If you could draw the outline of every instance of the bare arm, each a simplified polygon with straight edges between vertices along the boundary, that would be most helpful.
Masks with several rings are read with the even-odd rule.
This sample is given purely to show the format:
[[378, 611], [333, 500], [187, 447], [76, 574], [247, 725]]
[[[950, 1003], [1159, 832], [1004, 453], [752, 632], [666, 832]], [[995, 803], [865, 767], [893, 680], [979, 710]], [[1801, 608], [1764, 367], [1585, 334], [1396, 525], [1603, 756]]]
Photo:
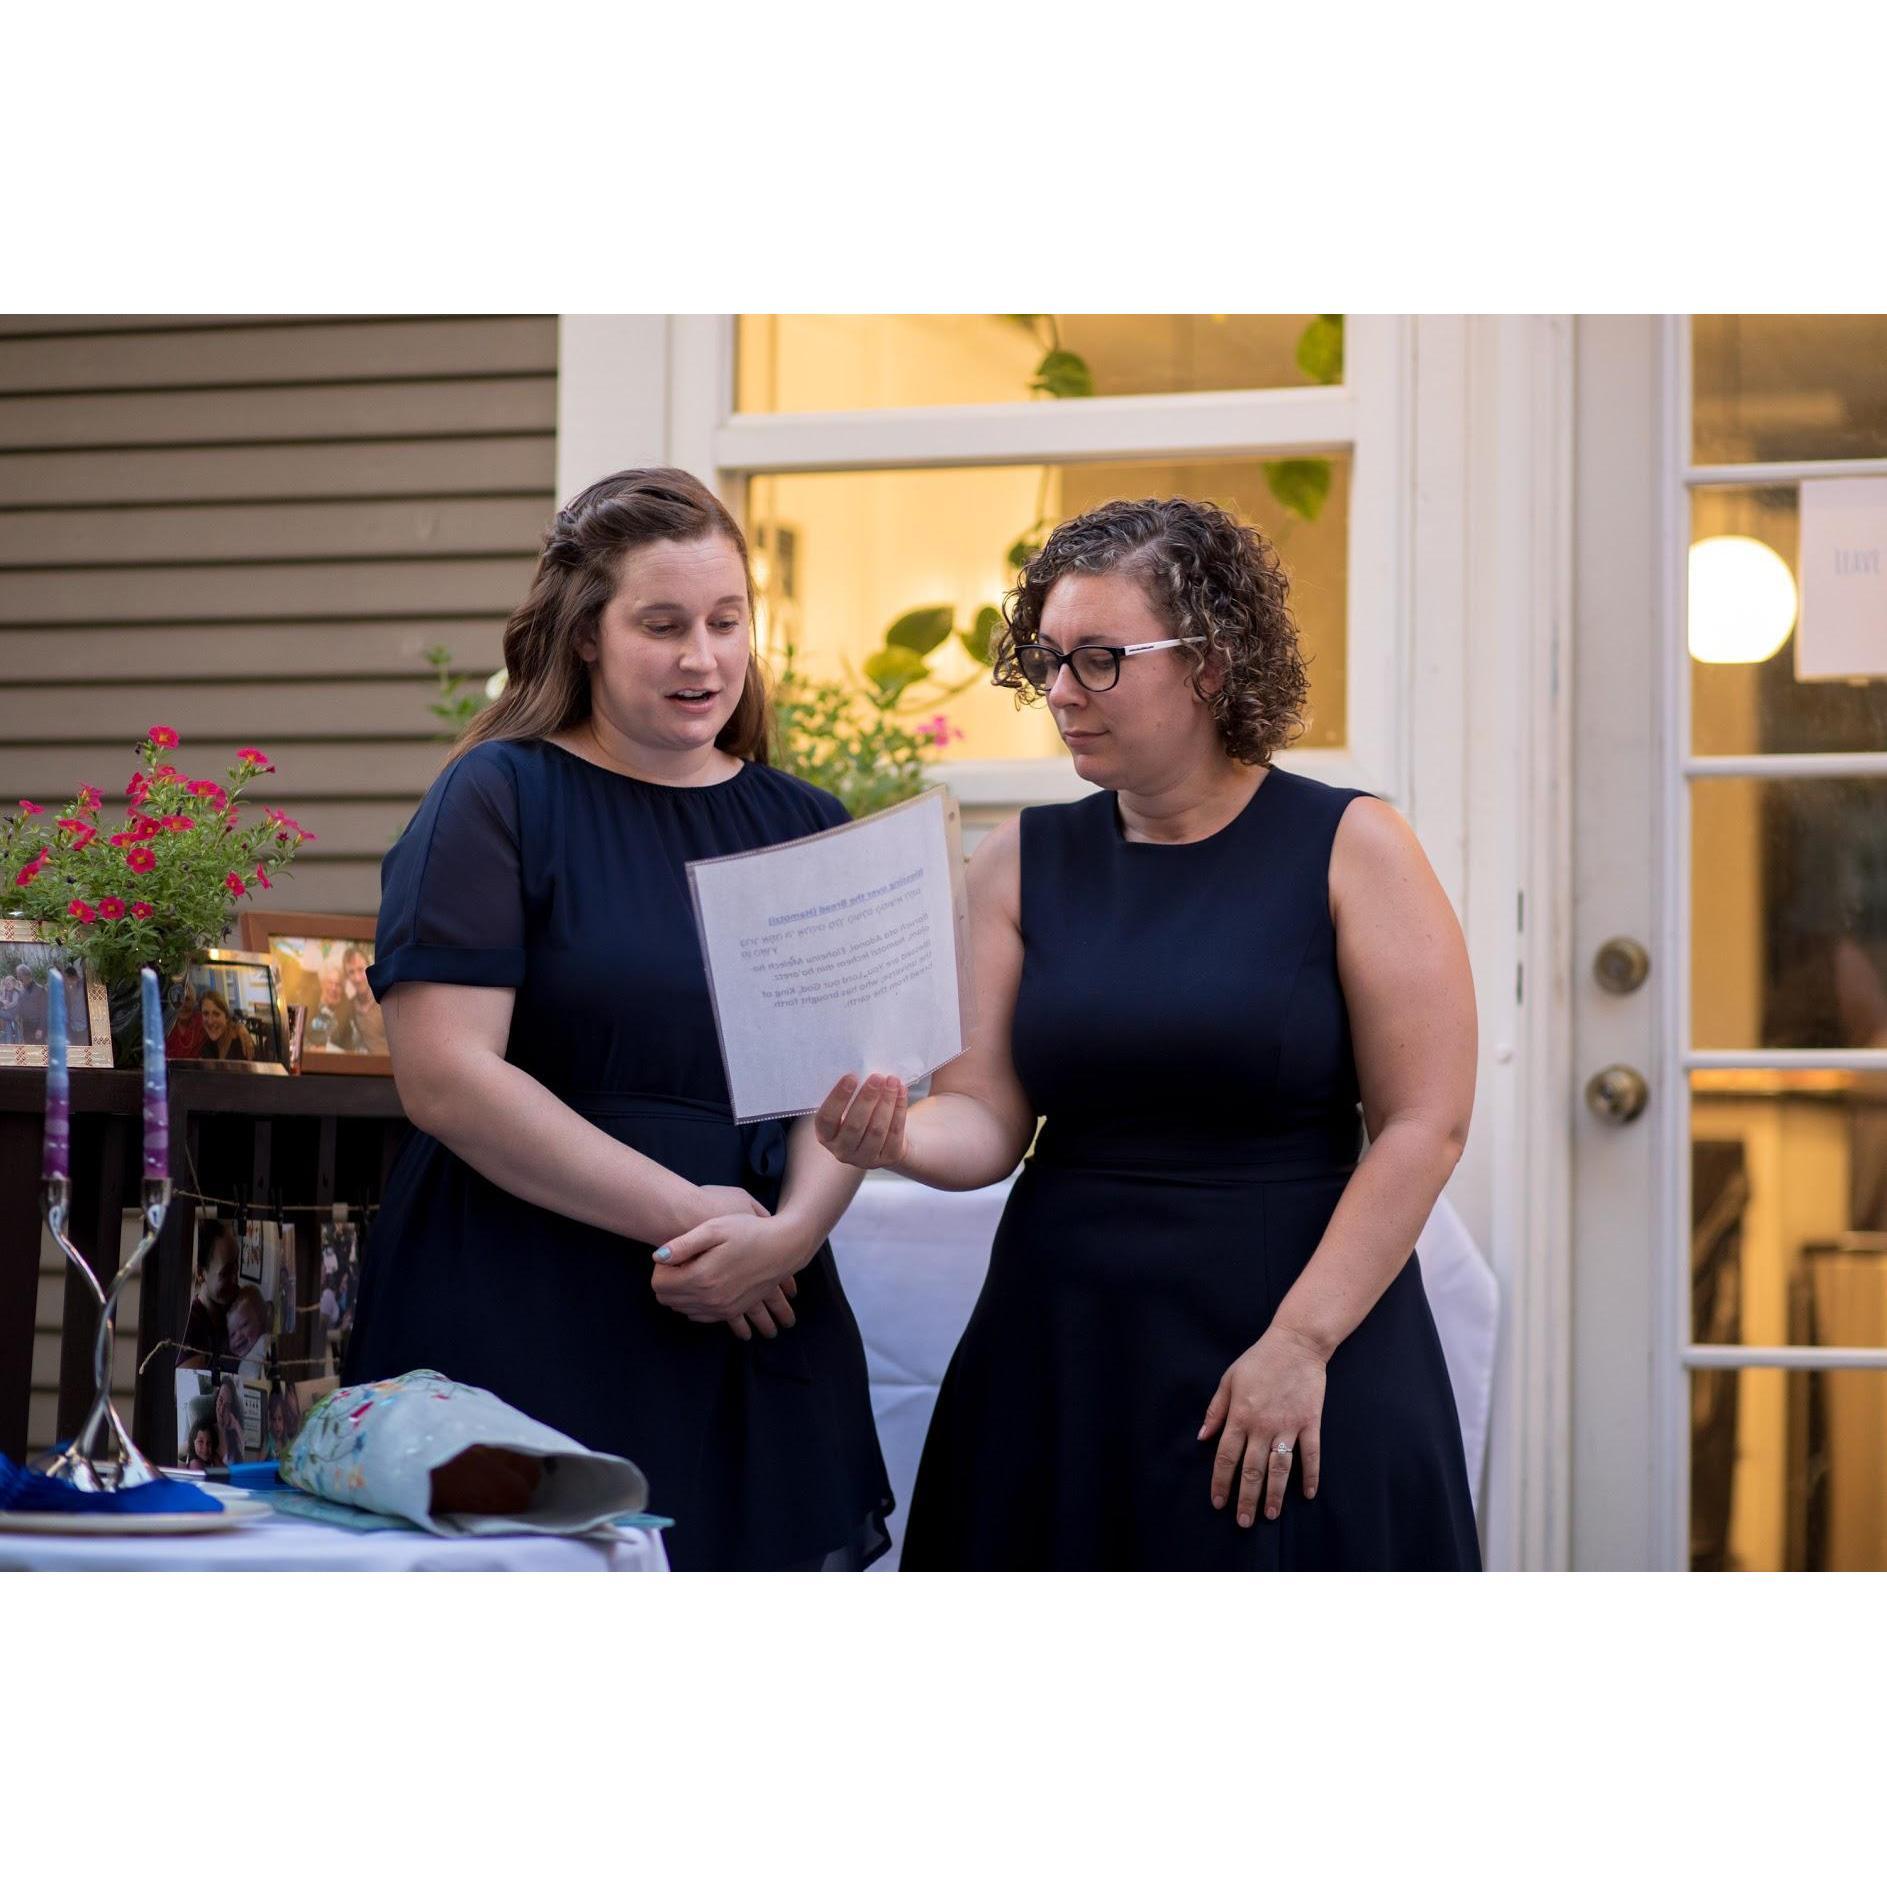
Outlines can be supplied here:
[[1199, 1440], [1218, 1435], [1210, 1490], [1215, 1507], [1236, 1498], [1239, 1525], [1255, 1525], [1260, 1506], [1269, 1520], [1280, 1514], [1294, 1451], [1301, 1451], [1302, 1492], [1314, 1498], [1321, 1481], [1321, 1423], [1327, 1363], [1401, 1270], [1465, 1142], [1473, 1096], [1478, 1027], [1466, 947], [1451, 906], [1410, 829], [1396, 811], [1361, 797], [1346, 808], [1333, 845], [1329, 875], [1330, 905], [1370, 1148], [1344, 1188], [1322, 1240], [1267, 1328], [1226, 1371], [1206, 1411]]
[[382, 1006], [397, 1089], [407, 1118], [438, 1139], [489, 1181], [527, 1202], [654, 1246], [729, 1208], [728, 1190], [699, 1187], [617, 1141], [567, 1106], [537, 1080], [504, 1060], [516, 992], [510, 989], [413, 982], [395, 987]]
[[1319, 1247], [1280, 1307], [1275, 1321], [1327, 1358], [1368, 1312], [1405, 1262], [1465, 1144], [1473, 1104], [1478, 1031], [1467, 948], [1452, 907], [1412, 832], [1399, 814], [1379, 801], [1358, 798], [1347, 808], [1338, 829], [1330, 866], [1331, 908], [1337, 931], [1338, 969], [1349, 1013], [1369, 1146], [1335, 1209]]
[[824, 1242], [855, 1196], [864, 1173], [838, 1161], [820, 1143], [812, 1116], [795, 1119], [788, 1128], [788, 1149], [785, 1176], [774, 1224], [783, 1229], [802, 1263]]
[[861, 1168], [883, 1167], [942, 1190], [968, 1190], [999, 1182], [1015, 1169], [1033, 1138], [1037, 1121], [1012, 1064], [1011, 1029], [1023, 958], [1020, 924], [1020, 821], [1012, 819], [988, 836], [970, 858], [967, 878], [976, 1005], [968, 1050], [935, 1074], [929, 1097], [906, 1109], [902, 1085], [888, 1077], [841, 1080], [813, 1118], [820, 1143], [837, 1159]]

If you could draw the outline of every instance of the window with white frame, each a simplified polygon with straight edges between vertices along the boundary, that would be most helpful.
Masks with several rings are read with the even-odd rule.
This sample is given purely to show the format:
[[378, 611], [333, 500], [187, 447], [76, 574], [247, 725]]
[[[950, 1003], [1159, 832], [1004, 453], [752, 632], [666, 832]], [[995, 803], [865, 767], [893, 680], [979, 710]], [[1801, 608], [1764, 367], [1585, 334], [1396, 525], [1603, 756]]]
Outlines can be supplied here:
[[903, 682], [898, 711], [919, 720], [941, 711], [962, 736], [936, 770], [971, 805], [1051, 799], [1082, 790], [1046, 716], [987, 684], [983, 650], [994, 611], [1025, 555], [1058, 521], [1116, 497], [1174, 494], [1214, 499], [1258, 527], [1277, 545], [1289, 575], [1312, 683], [1307, 730], [1288, 763], [1326, 777], [1355, 779], [1397, 797], [1403, 788], [1399, 721], [1406, 324], [1390, 316], [1210, 315], [959, 315], [683, 317], [671, 324], [669, 411], [678, 458], [714, 479], [749, 529], [762, 596], [761, 628], [770, 660], [813, 676]]

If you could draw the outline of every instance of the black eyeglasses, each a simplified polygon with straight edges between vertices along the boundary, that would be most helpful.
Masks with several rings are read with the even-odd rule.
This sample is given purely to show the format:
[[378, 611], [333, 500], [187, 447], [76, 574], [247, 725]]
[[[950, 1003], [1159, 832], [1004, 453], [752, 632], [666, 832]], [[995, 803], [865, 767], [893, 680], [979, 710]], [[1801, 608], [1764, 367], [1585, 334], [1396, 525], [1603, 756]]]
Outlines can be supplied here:
[[1207, 641], [1205, 637], [1181, 637], [1130, 645], [1083, 644], [1066, 653], [1037, 642], [1018, 645], [1014, 658], [1019, 672], [1032, 687], [1046, 694], [1064, 665], [1071, 667], [1078, 683], [1088, 692], [1104, 692], [1114, 687], [1119, 679], [1121, 662], [1126, 657]]

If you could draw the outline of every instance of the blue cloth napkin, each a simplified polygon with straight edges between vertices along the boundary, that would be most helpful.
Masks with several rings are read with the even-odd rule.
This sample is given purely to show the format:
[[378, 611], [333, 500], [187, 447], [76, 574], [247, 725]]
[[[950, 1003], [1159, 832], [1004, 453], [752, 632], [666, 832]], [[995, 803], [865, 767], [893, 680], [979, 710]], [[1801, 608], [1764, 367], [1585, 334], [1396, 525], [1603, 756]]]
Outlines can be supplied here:
[[218, 1509], [222, 1504], [199, 1487], [165, 1479], [124, 1491], [92, 1493], [76, 1489], [0, 1455], [0, 1512], [153, 1514], [158, 1513], [192, 1513]]

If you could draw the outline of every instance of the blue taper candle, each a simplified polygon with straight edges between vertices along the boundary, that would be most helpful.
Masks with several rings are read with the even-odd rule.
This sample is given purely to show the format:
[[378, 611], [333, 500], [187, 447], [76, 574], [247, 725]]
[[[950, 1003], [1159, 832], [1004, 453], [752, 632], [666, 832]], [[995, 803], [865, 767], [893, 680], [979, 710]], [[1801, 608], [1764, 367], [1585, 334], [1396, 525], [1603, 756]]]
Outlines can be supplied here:
[[67, 1009], [63, 972], [56, 962], [52, 967], [48, 991], [48, 1021], [44, 1148], [42, 1177], [47, 1180], [66, 1180], [69, 1176], [69, 1093]]
[[148, 966], [140, 971], [143, 1033], [143, 1174], [146, 1181], [169, 1179], [166, 1057], [160, 986], [155, 972]]

